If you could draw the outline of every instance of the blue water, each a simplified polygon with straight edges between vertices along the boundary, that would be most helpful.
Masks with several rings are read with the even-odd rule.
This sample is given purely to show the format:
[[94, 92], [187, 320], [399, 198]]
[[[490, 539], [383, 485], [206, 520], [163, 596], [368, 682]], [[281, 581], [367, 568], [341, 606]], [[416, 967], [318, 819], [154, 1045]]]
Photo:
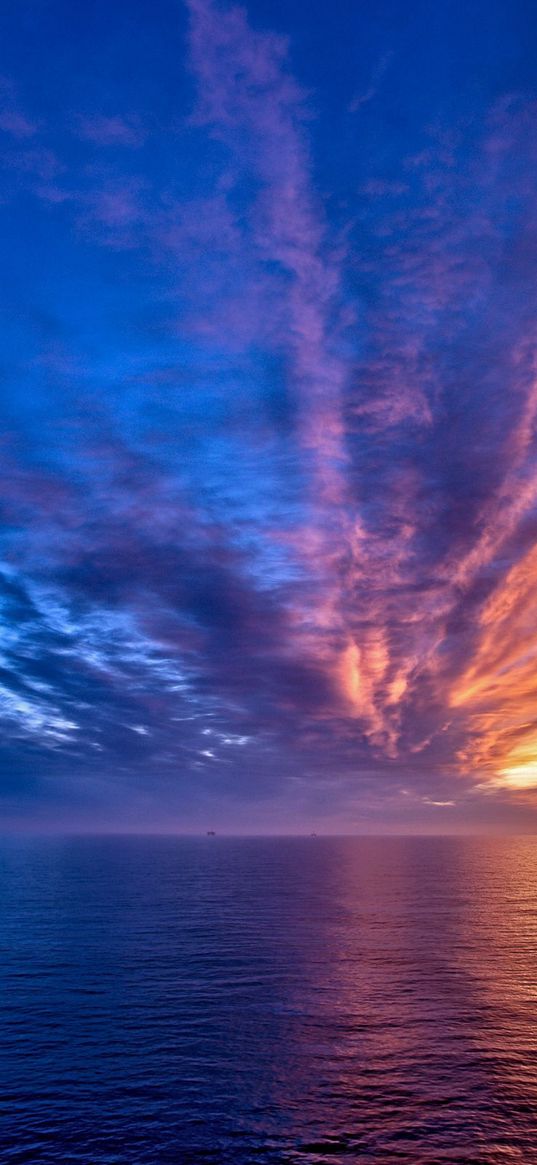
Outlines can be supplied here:
[[387, 1163], [537, 1162], [537, 844], [534, 840], [370, 839], [83, 839], [4, 840], [0, 845], [1, 1163], [112, 1165], [260, 1165], [364, 1162]]

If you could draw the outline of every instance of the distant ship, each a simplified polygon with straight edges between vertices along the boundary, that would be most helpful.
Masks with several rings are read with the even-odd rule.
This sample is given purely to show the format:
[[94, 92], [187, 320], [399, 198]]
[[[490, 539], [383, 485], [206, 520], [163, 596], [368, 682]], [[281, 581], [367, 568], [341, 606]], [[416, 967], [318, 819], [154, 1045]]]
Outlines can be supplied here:
[[216, 835], [215, 831], [211, 830], [207, 831], [207, 836], [212, 837], [216, 836]]

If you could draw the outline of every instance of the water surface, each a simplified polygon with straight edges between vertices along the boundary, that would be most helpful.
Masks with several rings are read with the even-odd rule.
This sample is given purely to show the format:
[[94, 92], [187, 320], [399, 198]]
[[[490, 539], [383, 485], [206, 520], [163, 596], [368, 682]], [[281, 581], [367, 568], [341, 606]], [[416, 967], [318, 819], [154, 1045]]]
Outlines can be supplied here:
[[0, 845], [0, 910], [1, 1162], [105, 1165], [316, 1165], [320, 1162], [398, 1164], [537, 1162], [537, 845], [532, 839], [334, 839], [230, 840], [219, 839], [72, 839], [4, 840]]

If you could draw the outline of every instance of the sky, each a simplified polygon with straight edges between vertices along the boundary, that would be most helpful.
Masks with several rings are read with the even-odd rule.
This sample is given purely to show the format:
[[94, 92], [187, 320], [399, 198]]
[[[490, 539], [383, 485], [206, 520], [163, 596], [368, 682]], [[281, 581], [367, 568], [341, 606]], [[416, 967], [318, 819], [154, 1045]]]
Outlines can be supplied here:
[[244, 8], [213, 0], [100, 0], [77, 6], [61, 0], [6, 0], [0, 17], [1, 294], [0, 812], [4, 829], [46, 831], [396, 832], [537, 831], [537, 10], [525, 0], [414, 1], [252, 0]]

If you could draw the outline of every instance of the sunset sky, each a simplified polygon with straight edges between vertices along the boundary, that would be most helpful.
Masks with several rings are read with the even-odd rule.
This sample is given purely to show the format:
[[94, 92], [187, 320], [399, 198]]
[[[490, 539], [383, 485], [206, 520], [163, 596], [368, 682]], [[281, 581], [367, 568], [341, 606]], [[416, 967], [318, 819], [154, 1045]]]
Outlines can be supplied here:
[[83, 6], [59, 0], [6, 0], [1, 15], [0, 128], [2, 155], [1, 497], [0, 784], [2, 818], [7, 829], [218, 831], [227, 832], [537, 830], [537, 25], [535, 4], [519, 0], [456, 2], [253, 0], [245, 8], [204, 0], [98, 0]]

